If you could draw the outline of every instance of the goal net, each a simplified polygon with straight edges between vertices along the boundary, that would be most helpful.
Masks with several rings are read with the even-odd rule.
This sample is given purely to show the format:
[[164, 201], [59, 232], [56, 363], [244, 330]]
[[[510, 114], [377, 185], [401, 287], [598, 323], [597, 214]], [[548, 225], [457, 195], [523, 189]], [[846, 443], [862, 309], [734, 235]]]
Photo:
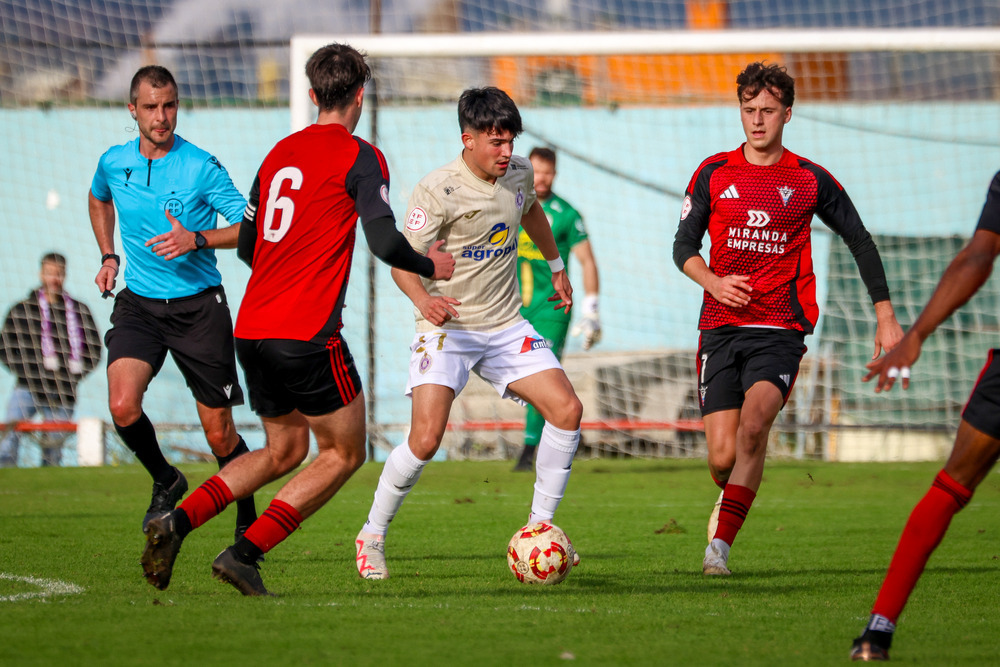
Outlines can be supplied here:
[[[605, 454], [691, 455], [701, 450], [694, 357], [701, 290], [672, 265], [671, 248], [686, 183], [705, 156], [737, 147], [743, 139], [735, 97], [734, 77], [751, 60], [784, 63], [798, 83], [792, 123], [785, 130], [786, 146], [828, 168], [847, 188], [880, 246], [898, 314], [905, 327], [915, 318], [948, 261], [971, 233], [997, 162], [997, 30], [805, 31], [740, 31], [446, 35], [299, 35], [291, 41], [291, 110], [293, 130], [313, 121], [303, 63], [316, 48], [332, 41], [351, 43], [369, 53], [376, 80], [363, 130], [385, 150], [393, 177], [393, 206], [404, 212], [410, 190], [424, 173], [453, 159], [461, 149], [455, 113], [457, 96], [468, 87], [493, 84], [507, 90], [518, 103], [526, 127], [514, 150], [526, 155], [534, 145], [555, 148], [559, 162], [554, 190], [583, 213], [600, 270], [604, 341], [587, 353], [571, 338], [564, 365], [585, 405], [585, 446]], [[878, 396], [860, 381], [874, 348], [874, 312], [847, 247], [817, 220], [814, 224], [814, 255], [824, 316], [810, 346], [796, 388], [776, 428], [771, 451], [800, 455], [854, 458], [938, 455], [991, 345], [995, 316], [991, 285], [928, 347], [910, 393]], [[455, 403], [448, 443], [453, 452], [474, 456], [509, 456], [523, 439], [522, 410], [474, 379]], [[406, 379], [409, 303], [379, 271], [371, 327], [379, 375], [395, 393], [378, 394], [376, 410], [388, 432], [404, 430], [409, 404], [399, 395]], [[582, 289], [579, 267], [570, 265], [577, 290]]]
[[[161, 0], [0, 0], [0, 119], [5, 130], [0, 197], [9, 243], [0, 244], [0, 307], [5, 310], [38, 286], [39, 259], [49, 251], [67, 256], [66, 291], [89, 306], [103, 335], [114, 302], [101, 299], [92, 282], [100, 259], [88, 219], [86, 196], [98, 158], [108, 147], [136, 139], [137, 129], [125, 109], [129, 79], [139, 66], [156, 62], [171, 68], [181, 87], [178, 134], [216, 155], [245, 194], [265, 153], [292, 128], [312, 121], [302, 66], [315, 47], [344, 40], [368, 52], [375, 72], [358, 132], [385, 150], [392, 176], [392, 205], [401, 219], [412, 187], [426, 172], [455, 158], [460, 148], [455, 106], [462, 89], [486, 84], [505, 88], [518, 103], [527, 129], [515, 146], [520, 154], [543, 144], [558, 152], [556, 192], [582, 211], [600, 268], [603, 340], [588, 353], [571, 337], [564, 364], [585, 404], [585, 450], [606, 455], [694, 455], [704, 447], [693, 379], [700, 290], [672, 265], [671, 249], [684, 187], [704, 157], [737, 147], [743, 139], [735, 100], [734, 77], [752, 59], [783, 63], [797, 80], [797, 100], [784, 136], [790, 149], [828, 168], [846, 187], [880, 246], [899, 316], [905, 327], [915, 318], [948, 261], [973, 231], [1000, 147], [1000, 33], [1000, 9], [985, 0], [845, 0], [839, 3], [714, 0], [596, 3], [589, 0], [474, 0], [433, 2], [293, 2]], [[909, 392], [877, 395], [859, 380], [872, 351], [873, 313], [849, 254], [821, 223], [815, 222], [814, 251], [822, 316], [790, 402], [776, 425], [772, 452], [834, 457], [938, 457], [997, 332], [992, 282], [927, 344]], [[410, 404], [403, 396], [412, 326], [411, 308], [380, 263], [368, 268], [367, 247], [359, 242], [345, 313], [345, 332], [370, 397], [373, 441], [385, 447], [403, 441]], [[452, 456], [509, 456], [521, 445], [522, 410], [473, 381], [456, 404], [446, 446]], [[207, 452], [192, 400], [181, 376], [169, 359], [146, 396], [144, 407], [173, 454]], [[109, 419], [102, 368], [80, 383], [76, 416]], [[234, 313], [249, 273], [230, 251], [216, 254]], [[235, 417], [252, 448], [263, 444], [256, 417], [243, 405]], [[16, 379], [0, 367], [0, 402], [6, 403]], [[582, 292], [580, 267], [571, 262], [569, 274]]]

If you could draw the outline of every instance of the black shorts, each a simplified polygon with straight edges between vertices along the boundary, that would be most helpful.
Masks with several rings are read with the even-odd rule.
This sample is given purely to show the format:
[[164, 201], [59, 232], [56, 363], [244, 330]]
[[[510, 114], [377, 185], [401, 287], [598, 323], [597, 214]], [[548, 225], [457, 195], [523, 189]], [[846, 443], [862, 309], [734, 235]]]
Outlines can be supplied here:
[[329, 414], [350, 403], [361, 391], [361, 380], [345, 341], [337, 335], [324, 344], [314, 342], [283, 339], [252, 340], [236, 338], [236, 352], [247, 382], [251, 408], [261, 417], [279, 417], [296, 410], [307, 416], [319, 416]]
[[963, 411], [962, 418], [978, 430], [996, 439], [1000, 439], [1000, 361], [997, 354], [999, 349], [993, 349], [989, 352], [986, 364], [982, 370]]
[[244, 404], [243, 392], [239, 384], [234, 350], [232, 320], [223, 288], [219, 285], [189, 297], [165, 300], [141, 297], [126, 289], [121, 290], [116, 297], [111, 318], [112, 327], [105, 335], [109, 366], [119, 358], [132, 358], [147, 362], [152, 366], [154, 376], [159, 372], [169, 351], [197, 402], [212, 408], [230, 407]]
[[804, 343], [804, 333], [785, 329], [770, 329], [747, 327], [728, 327], [701, 332], [697, 361], [700, 405], [702, 416], [718, 411], [741, 408], [747, 390], [759, 381], [766, 381], [775, 385], [787, 400], [797, 376], [801, 359], [807, 349]]

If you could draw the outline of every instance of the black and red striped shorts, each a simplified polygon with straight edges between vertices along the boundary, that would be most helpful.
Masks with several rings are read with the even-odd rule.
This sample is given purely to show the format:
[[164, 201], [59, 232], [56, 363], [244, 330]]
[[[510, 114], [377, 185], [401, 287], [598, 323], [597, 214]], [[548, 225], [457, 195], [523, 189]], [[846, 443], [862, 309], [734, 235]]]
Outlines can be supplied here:
[[345, 341], [338, 335], [323, 343], [282, 339], [253, 340], [236, 338], [236, 355], [244, 371], [251, 407], [260, 417], [279, 417], [297, 410], [306, 416], [322, 416], [333, 412], [351, 402], [362, 391], [361, 380]]

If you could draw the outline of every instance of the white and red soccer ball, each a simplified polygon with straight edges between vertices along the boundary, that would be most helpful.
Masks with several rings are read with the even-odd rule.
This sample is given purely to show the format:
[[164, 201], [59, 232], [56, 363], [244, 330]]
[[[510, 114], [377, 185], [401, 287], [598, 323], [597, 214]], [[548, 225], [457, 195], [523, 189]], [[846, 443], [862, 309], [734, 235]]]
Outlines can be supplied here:
[[554, 585], [566, 578], [573, 566], [570, 542], [565, 533], [558, 527], [550, 523], [533, 523], [518, 529], [510, 540], [507, 551], [508, 564], [515, 577], [522, 583]]

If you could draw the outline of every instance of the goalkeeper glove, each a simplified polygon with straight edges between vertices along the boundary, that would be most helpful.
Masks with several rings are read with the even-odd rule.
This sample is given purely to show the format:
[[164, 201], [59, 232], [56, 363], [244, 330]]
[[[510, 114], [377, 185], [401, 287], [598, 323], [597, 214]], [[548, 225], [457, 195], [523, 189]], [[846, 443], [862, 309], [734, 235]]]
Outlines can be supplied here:
[[588, 350], [595, 344], [601, 340], [601, 325], [598, 306], [598, 295], [586, 295], [582, 303], [582, 307], [583, 313], [571, 330], [571, 335], [577, 336], [582, 334], [583, 338], [582, 346], [584, 350]]

